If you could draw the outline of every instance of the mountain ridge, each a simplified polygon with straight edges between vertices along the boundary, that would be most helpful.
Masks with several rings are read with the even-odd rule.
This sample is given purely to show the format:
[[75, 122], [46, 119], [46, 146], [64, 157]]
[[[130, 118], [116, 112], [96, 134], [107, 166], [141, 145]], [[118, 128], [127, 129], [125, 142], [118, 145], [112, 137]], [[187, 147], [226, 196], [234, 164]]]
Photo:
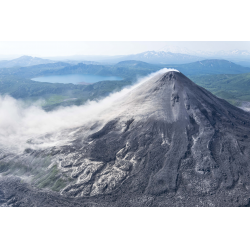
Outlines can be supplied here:
[[223, 71], [223, 74], [235, 74], [246, 73], [250, 72], [250, 68], [248, 67], [244, 67], [242, 66], [227, 60], [221, 59], [206, 59], [204, 60], [186, 64], [176, 65], [170, 65], [181, 71], [185, 74], [191, 75], [198, 74], [221, 74]]
[[105, 61], [109, 62], [108, 61], [116, 63], [120, 61], [133, 60], [142, 61], [148, 63], [159, 64], [176, 63], [180, 64], [181, 63], [187, 63], [196, 61], [202, 59], [202, 57], [193, 56], [191, 55], [178, 53], [174, 53], [162, 51], [145, 51], [147, 52], [137, 53], [139, 54], [128, 55], [113, 59], [111, 58]]
[[39, 58], [37, 57], [25, 56], [21, 56], [21, 57], [14, 59], [10, 60], [6, 60], [0, 61], [0, 68], [4, 68], [19, 67], [25, 67], [37, 65], [42, 64], [54, 63], [56, 62], [51, 60]]
[[[242, 50], [238, 49], [230, 50], [209, 51], [196, 50], [192, 50], [185, 47], [173, 46], [164, 46], [159, 50], [157, 51], [162, 51], [174, 53], [179, 53], [203, 57], [204, 56], [210, 58], [210, 57], [219, 56], [250, 56], [250, 51], [248, 50]], [[221, 59], [223, 59], [222, 57]]]

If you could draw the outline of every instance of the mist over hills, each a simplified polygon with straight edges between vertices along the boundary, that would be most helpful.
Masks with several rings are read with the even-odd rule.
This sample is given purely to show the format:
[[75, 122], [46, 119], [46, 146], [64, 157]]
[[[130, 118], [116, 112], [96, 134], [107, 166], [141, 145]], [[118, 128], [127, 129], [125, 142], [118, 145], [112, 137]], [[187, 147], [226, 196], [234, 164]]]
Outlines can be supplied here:
[[63, 60], [52, 60], [43, 58], [28, 56], [23, 56], [10, 60], [1, 60], [0, 63], [0, 68], [4, 68], [21, 67], [27, 67], [37, 65], [45, 64], [56, 63], [60, 62], [67, 63], [71, 65], [73, 64], [74, 65], [79, 63], [90, 64], [98, 65], [100, 64], [99, 62], [82, 60], [71, 60], [67, 59]]
[[[11, 144], [12, 140], [6, 146], [1, 139], [1, 177], [0, 188], [2, 205], [15, 206], [200, 206], [248, 206], [250, 199], [250, 170], [249, 159], [250, 117], [248, 113], [231, 105], [225, 101], [216, 97], [206, 90], [198, 86], [180, 72], [172, 70], [165, 70], [157, 73], [129, 89], [115, 94], [109, 98], [105, 98], [100, 104], [96, 104], [74, 108], [62, 110], [54, 113], [53, 117], [65, 117], [65, 121], [77, 122], [75, 126], [58, 129], [64, 127], [56, 122], [55, 130], [26, 140], [27, 132], [33, 127], [26, 118], [19, 123], [19, 128], [25, 128], [24, 145], [20, 140], [19, 147], [26, 146], [18, 154], [8, 149]], [[33, 111], [29, 109], [22, 113], [28, 118], [31, 111], [39, 115], [37, 108]], [[41, 128], [48, 129], [37, 117], [36, 120]], [[49, 120], [52, 116], [42, 113]], [[92, 117], [84, 116], [91, 113]], [[82, 114], [80, 120], [78, 114]]]
[[118, 63], [122, 61], [126, 61], [133, 60], [146, 62], [152, 64], [183, 64], [210, 59], [217, 59], [228, 60], [239, 64], [246, 67], [250, 66], [250, 52], [246, 50], [219, 51], [192, 51], [186, 48], [174, 47], [165, 47], [161, 50], [155, 51], [146, 51], [141, 53], [129, 55], [107, 56], [76, 55], [72, 56], [49, 57], [41, 58], [28, 56], [24, 56], [11, 60], [4, 60], [0, 61], [0, 67], [24, 67], [33, 65], [51, 63], [60, 61], [75, 65], [79, 63], [90, 64], [114, 64]]
[[[158, 64], [175, 63], [179, 64], [184, 63], [194, 62], [200, 60], [205, 59], [205, 57], [189, 55], [188, 54], [176, 53], [161, 51], [146, 51], [146, 52], [130, 55], [106, 56], [77, 55], [71, 56], [49, 57], [44, 57], [43, 60], [47, 60], [51, 62], [60, 61], [73, 64], [79, 63], [92, 64], [115, 64], [122, 61], [133, 60], [141, 61], [149, 63]], [[4, 67], [11, 67], [11, 65], [18, 66], [22, 64], [17, 61], [24, 61], [22, 66], [25, 67], [29, 62], [27, 61], [35, 61], [34, 57], [23, 56], [19, 59], [10, 60], [14, 62], [1, 61]], [[38, 58], [36, 59], [40, 65]], [[35, 65], [34, 63], [29, 65]]]
[[80, 60], [97, 61], [101, 63], [110, 63], [112, 64], [117, 63], [120, 61], [132, 60], [136, 60], [156, 64], [180, 64], [187, 63], [209, 59], [222, 59], [232, 61], [239, 64], [243, 66], [250, 66], [250, 51], [246, 50], [231, 50], [227, 51], [223, 50], [219, 51], [211, 51], [191, 50], [186, 48], [175, 46], [165, 46], [159, 50], [153, 51], [146, 51], [141, 53], [129, 55], [107, 56], [82, 56], [58, 57], [54, 57], [50, 59], [55, 60], [66, 60], [64, 59], [73, 60]]
[[6, 60], [0, 61], [0, 68], [4, 68], [19, 67], [25, 67], [42, 64], [54, 63], [55, 61], [50, 60], [46, 59], [39, 58], [37, 57], [25, 56], [21, 56], [21, 57], [14, 59], [10, 60]]
[[208, 50], [191, 50], [185, 47], [175, 46], [165, 46], [158, 51], [161, 51], [169, 52], [174, 53], [179, 53], [198, 56], [209, 58], [219, 59], [234, 58], [250, 58], [250, 51], [248, 50], [235, 49], [233, 50], [219, 50], [214, 51]]
[[51, 64], [43, 64], [30, 67], [26, 67], [14, 69], [0, 69], [0, 74], [3, 75], [17, 75], [27, 77], [33, 77], [41, 75], [60, 74], [58, 75], [78, 73], [86, 74], [109, 75], [114, 75], [126, 77], [133, 77], [137, 75], [145, 75], [147, 74], [165, 67], [172, 67], [176, 68], [184, 73], [188, 75], [207, 74], [234, 74], [245, 73], [250, 72], [250, 68], [241, 66], [226, 60], [212, 59], [214, 60], [207, 60], [199, 61], [191, 63], [183, 64], [152, 64], [140, 61], [134, 60], [123, 61], [116, 63], [118, 64], [110, 65], [86, 64], [82, 63], [74, 64], [74, 65], [64, 62], [58, 62]]
[[[232, 58], [250, 58], [250, 51], [246, 50], [234, 50], [226, 51], [223, 50], [219, 51], [211, 52], [207, 53], [208, 56], [213, 57], [217, 57], [221, 56], [219, 57]], [[197, 51], [197, 55], [198, 54], [207, 54], [204, 52], [201, 52]]]
[[200, 74], [204, 75], [209, 74], [237, 74], [250, 72], [250, 68], [241, 66], [241, 65], [236, 64], [227, 60], [211, 59], [207, 59], [205, 60], [199, 61], [182, 65], [170, 65], [176, 68], [185, 74], [190, 75], [196, 75]]
[[123, 57], [106, 60], [108, 62], [112, 62], [114, 63], [120, 61], [134, 60], [141, 61], [149, 63], [157, 64], [161, 64], [178, 63], [178, 64], [183, 63], [188, 63], [193, 62], [204, 59], [204, 58], [201, 57], [184, 54], [179, 53], [175, 53], [160, 51], [145, 51], [147, 52], [139, 53], [139, 54], [123, 56]]
[[147, 75], [147, 74], [161, 69], [165, 67], [169, 68], [173, 68], [177, 69], [187, 75], [195, 75], [218, 74], [237, 74], [246, 73], [250, 72], [250, 68], [241, 66], [226, 60], [210, 59], [212, 60], [207, 60], [199, 61], [191, 63], [183, 64], [161, 64], [163, 65], [156, 64], [152, 64], [140, 61], [134, 60], [122, 61], [116, 64], [112, 65], [88, 65], [81, 63], [74, 65], [68, 65], [61, 69], [57, 69], [49, 71], [44, 71], [43, 74], [67, 74], [78, 73], [89, 74], [110, 75], [114, 75], [126, 77], [130, 78], [139, 75]]
[[127, 61], [122, 61], [116, 64], [116, 66], [122, 66], [137, 67], [151, 67], [153, 66], [148, 63], [140, 61], [134, 60], [125, 60]]
[[44, 58], [57, 61], [69, 61], [67, 60], [80, 62], [87, 61], [92, 61], [105, 63], [105, 61], [110, 59], [111, 58], [115, 59], [116, 58], [120, 58], [124, 56], [120, 55], [116, 56], [111, 56], [105, 55], [107, 56], [99, 55], [74, 55], [70, 56], [60, 56], [48, 57], [44, 57]]

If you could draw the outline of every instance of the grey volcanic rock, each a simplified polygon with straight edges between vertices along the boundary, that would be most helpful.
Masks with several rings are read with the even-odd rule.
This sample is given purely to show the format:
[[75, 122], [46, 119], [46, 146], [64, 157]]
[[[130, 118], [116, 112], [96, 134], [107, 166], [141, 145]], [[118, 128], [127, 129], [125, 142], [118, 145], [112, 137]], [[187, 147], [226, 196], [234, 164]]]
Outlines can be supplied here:
[[[64, 137], [68, 134], [73, 134], [70, 142], [63, 145], [41, 150], [27, 149], [24, 154], [15, 156], [11, 155], [0, 156], [2, 173], [9, 173], [3, 165], [10, 166], [20, 163], [30, 168], [30, 172], [45, 167], [44, 171], [49, 177], [42, 186], [42, 190], [37, 188], [38, 184], [28, 173], [27, 178], [32, 181], [22, 183], [11, 176], [7, 174], [1, 177], [0, 190], [0, 201], [1, 205], [44, 206], [248, 206], [250, 197], [250, 114], [229, 104], [225, 101], [216, 97], [209, 92], [195, 84], [181, 73], [173, 71], [164, 74], [156, 76], [133, 90], [120, 100], [116, 102], [115, 107], [102, 115], [99, 120], [79, 128], [64, 132]], [[65, 185], [61, 188], [56, 183], [64, 180]]]

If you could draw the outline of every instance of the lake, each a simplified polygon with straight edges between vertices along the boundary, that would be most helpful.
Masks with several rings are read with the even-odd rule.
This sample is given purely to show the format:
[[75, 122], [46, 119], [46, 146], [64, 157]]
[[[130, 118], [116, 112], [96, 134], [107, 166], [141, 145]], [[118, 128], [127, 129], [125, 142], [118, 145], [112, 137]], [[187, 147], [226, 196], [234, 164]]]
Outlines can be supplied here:
[[87, 74], [68, 74], [66, 75], [57, 75], [45, 76], [33, 78], [31, 80], [39, 82], [59, 83], [65, 83], [63, 84], [71, 83], [76, 84], [80, 83], [85, 84], [89, 84], [101, 81], [110, 80], [123, 80], [123, 78], [115, 76], [103, 76]]

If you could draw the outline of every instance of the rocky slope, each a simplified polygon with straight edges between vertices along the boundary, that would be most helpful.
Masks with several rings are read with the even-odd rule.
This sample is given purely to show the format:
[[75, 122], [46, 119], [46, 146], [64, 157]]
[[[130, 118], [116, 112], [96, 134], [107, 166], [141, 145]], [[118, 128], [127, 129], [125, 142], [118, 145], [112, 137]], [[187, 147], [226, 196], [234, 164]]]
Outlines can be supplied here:
[[[2, 151], [0, 158], [0, 169], [1, 173], [0, 186], [0, 204], [16, 206], [248, 206], [250, 197], [250, 114], [231, 105], [225, 101], [216, 97], [209, 92], [195, 84], [180, 72], [171, 71], [160, 75], [155, 76], [148, 81], [136, 87], [117, 102], [112, 109], [105, 112], [96, 120], [75, 129], [71, 129], [60, 132], [60, 137], [68, 140], [64, 143], [56, 146], [40, 148], [35, 146], [42, 142], [39, 138], [30, 140], [30, 147], [21, 154], [17, 155]], [[46, 135], [42, 140], [50, 140], [54, 135]]]

